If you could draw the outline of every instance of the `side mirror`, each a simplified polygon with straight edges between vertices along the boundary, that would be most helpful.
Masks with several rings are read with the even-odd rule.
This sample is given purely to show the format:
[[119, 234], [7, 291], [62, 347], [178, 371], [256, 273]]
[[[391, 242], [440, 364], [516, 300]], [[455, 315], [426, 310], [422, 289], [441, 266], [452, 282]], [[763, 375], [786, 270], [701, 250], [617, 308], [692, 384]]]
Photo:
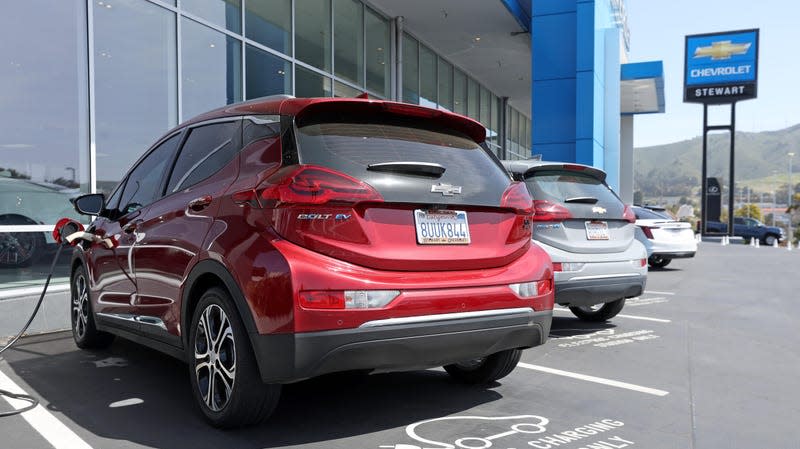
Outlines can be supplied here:
[[85, 215], [91, 215], [96, 216], [101, 214], [105, 207], [105, 196], [101, 192], [96, 194], [89, 194], [80, 196], [72, 200], [75, 210], [79, 213]]

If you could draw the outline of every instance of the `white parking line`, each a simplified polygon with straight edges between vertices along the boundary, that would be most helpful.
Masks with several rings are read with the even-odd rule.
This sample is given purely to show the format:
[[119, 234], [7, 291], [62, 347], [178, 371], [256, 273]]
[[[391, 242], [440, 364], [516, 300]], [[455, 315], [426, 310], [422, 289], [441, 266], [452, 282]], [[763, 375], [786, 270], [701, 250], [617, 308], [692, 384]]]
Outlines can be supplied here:
[[[60, 421], [40, 404], [33, 409], [22, 414], [21, 416], [43, 437], [56, 449], [91, 449], [91, 446], [87, 443]], [[23, 390], [6, 375], [0, 370], [0, 389], [6, 390], [18, 394], [26, 394]], [[16, 409], [24, 408], [29, 402], [7, 398], [3, 397], [9, 404]]]
[[[619, 314], [615, 316], [618, 317], [631, 319], [649, 321], [664, 323], [671, 323], [671, 320], [642, 316], [631, 315], [623, 314]], [[571, 313], [568, 308], [556, 307], [552, 310], [560, 312], [567, 312]]]
[[659, 322], [662, 323], [671, 323], [671, 320], [666, 319], [654, 318], [650, 317], [638, 316], [623, 314], [619, 314], [615, 316], [618, 317], [631, 319]]
[[644, 293], [656, 294], [661, 295], [675, 295], [675, 293], [671, 292], [650, 291], [645, 291]]
[[571, 378], [615, 387], [643, 393], [663, 397], [670, 393], [666, 391], [613, 380], [581, 374], [542, 366], [519, 362], [517, 366], [528, 369], [547, 373]]

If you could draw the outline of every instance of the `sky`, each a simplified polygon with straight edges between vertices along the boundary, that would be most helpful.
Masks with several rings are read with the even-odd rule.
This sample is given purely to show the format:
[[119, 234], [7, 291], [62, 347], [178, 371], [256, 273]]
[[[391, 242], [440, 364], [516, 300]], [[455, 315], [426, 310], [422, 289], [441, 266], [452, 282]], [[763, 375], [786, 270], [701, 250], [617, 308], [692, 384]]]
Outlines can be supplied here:
[[[758, 95], [756, 99], [739, 102], [736, 107], [736, 131], [754, 132], [780, 129], [800, 123], [800, 0], [627, 0], [626, 5], [631, 36], [629, 62], [660, 60], [664, 63], [666, 113], [637, 115], [634, 119], [634, 147], [641, 147], [664, 144], [688, 139], [702, 135], [703, 108], [701, 104], [683, 103], [684, 35], [696, 34], [756, 28], [760, 29], [758, 81]], [[728, 124], [730, 109], [726, 106], [710, 108], [709, 124]]]

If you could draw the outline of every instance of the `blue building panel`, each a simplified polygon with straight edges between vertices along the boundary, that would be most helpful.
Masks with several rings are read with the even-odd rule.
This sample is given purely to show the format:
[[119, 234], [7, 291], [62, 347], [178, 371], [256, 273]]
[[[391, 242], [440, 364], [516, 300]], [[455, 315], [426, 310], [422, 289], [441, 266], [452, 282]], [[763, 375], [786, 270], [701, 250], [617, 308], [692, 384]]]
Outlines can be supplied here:
[[530, 31], [531, 21], [531, 0], [501, 0], [504, 5], [514, 17], [520, 25], [525, 31]]
[[571, 1], [559, 0], [531, 0], [532, 4], [532, 16], [540, 16], [558, 14], [567, 13], [576, 11], [576, 3]]
[[594, 75], [591, 71], [577, 72], [575, 82], [576, 100], [572, 114], [575, 125], [575, 133], [573, 138], [580, 139], [589, 139], [593, 138], [594, 131], [593, 108], [593, 100], [595, 88], [595, 80]]
[[574, 12], [565, 12], [565, 13], [540, 17], [533, 17], [532, 22], [532, 47], [533, 81], [563, 78], [575, 78], [576, 60], [574, 50], [577, 44], [576, 37], [576, 16]]
[[557, 161], [576, 161], [575, 151], [576, 149], [576, 144], [573, 138], [569, 143], [562, 143], [540, 144], [534, 147], [531, 152], [532, 155], [542, 155], [542, 160]]
[[576, 70], [581, 71], [590, 71], [594, 70], [594, 40], [595, 28], [594, 24], [595, 18], [594, 1], [589, 2], [578, 2], [576, 6], [577, 14], [576, 30], [577, 32], [577, 45], [574, 49], [576, 61]]
[[[537, 99], [532, 104], [534, 118], [532, 122], [534, 127], [533, 135], [536, 139], [533, 147], [542, 144], [573, 142], [576, 134], [575, 109], [575, 79], [554, 79], [534, 82], [532, 96]], [[540, 153], [539, 149], [535, 149], [534, 153]]]

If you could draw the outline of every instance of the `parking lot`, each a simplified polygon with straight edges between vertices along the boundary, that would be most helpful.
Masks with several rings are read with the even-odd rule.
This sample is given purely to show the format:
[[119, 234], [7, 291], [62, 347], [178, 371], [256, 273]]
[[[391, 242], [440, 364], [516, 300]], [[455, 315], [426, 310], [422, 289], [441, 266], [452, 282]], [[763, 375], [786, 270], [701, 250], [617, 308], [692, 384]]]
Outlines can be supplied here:
[[[650, 271], [645, 295], [628, 301], [622, 313], [607, 324], [581, 323], [567, 310], [556, 309], [549, 343], [525, 352], [516, 371], [485, 389], [457, 384], [441, 369], [376, 375], [348, 374], [331, 375], [287, 386], [274, 416], [261, 427], [221, 432], [206, 425], [192, 402], [186, 366], [170, 357], [118, 339], [108, 350], [94, 353], [77, 350], [68, 332], [26, 338], [0, 360], [0, 390], [20, 389], [39, 398], [42, 406], [21, 416], [0, 418], [1, 448], [260, 447], [437, 449], [468, 448], [677, 448], [800, 448], [800, 393], [797, 387], [800, 376], [800, 312], [797, 307], [800, 251], [703, 242], [695, 259], [675, 260], [666, 269]], [[0, 410], [11, 406], [0, 399]]]

